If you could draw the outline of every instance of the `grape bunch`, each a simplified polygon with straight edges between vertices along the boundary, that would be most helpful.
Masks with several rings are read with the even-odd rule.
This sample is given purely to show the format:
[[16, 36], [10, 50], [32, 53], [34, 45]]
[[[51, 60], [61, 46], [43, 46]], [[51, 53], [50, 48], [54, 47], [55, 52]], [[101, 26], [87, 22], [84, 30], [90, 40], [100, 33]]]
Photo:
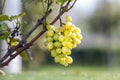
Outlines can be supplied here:
[[70, 57], [72, 48], [76, 48], [77, 44], [80, 44], [81, 42], [82, 37], [81, 32], [81, 30], [73, 24], [72, 23], [72, 18], [70, 16], [66, 16], [66, 23], [58, 28], [56, 28], [52, 25], [47, 25], [47, 30], [45, 40], [46, 38], [45, 43], [45, 45], [50, 52], [51, 52], [51, 56], [53, 57], [55, 62], [58, 63], [59, 63], [65, 66], [68, 66], [69, 63], [70, 65], [73, 61], [72, 57], [71, 56]]

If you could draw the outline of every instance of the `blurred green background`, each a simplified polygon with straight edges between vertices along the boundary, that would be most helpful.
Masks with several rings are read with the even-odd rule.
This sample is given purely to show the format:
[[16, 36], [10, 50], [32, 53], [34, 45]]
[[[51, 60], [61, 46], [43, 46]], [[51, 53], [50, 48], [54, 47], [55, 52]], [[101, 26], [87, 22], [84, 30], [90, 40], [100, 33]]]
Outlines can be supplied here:
[[[70, 15], [73, 19], [73, 23], [81, 29], [83, 37], [82, 43], [81, 44], [77, 46], [77, 48], [72, 50], [72, 56], [74, 60], [73, 66], [74, 65], [78, 65], [101, 66], [114, 67], [119, 66], [120, 62], [119, 55], [120, 57], [120, 41], [119, 43], [120, 35], [120, 14], [119, 7], [120, 9], [120, 4], [119, 0], [98, 0], [80, 1], [78, 0], [76, 4], [72, 10], [64, 15], [62, 19], [64, 20], [64, 16], [66, 15]], [[31, 61], [23, 61], [24, 65], [22, 65], [28, 69], [35, 69], [35, 68], [45, 64], [55, 64], [50, 54], [44, 46], [43, 42], [43, 38], [41, 37], [34, 45], [31, 49], [32, 54], [33, 56], [33, 60]], [[23, 35], [34, 25], [38, 18], [42, 16], [43, 14], [41, 6], [41, 3], [35, 2], [35, 6], [33, 3], [34, 2], [24, 2], [23, 5], [23, 10], [27, 12], [27, 16], [24, 19], [26, 24], [23, 27]], [[49, 19], [51, 20], [56, 16], [58, 7], [57, 5], [52, 6], [54, 7], [55, 11], [50, 15]], [[40, 29], [38, 29], [31, 37], [30, 39], [39, 32]]]

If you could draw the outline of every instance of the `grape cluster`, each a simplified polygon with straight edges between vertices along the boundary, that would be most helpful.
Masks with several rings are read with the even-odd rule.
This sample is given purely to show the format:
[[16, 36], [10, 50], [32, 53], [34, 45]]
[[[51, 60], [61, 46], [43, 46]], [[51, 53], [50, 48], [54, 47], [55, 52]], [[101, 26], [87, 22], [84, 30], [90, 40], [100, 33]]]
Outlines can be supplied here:
[[81, 34], [81, 30], [73, 24], [72, 23], [72, 18], [70, 16], [66, 16], [66, 23], [62, 26], [58, 28], [56, 28], [52, 25], [47, 25], [47, 29], [45, 41], [45, 45], [51, 53], [51, 56], [54, 57], [54, 61], [57, 63], [59, 63], [65, 66], [69, 66], [67, 65], [70, 64], [74, 61], [73, 60], [71, 56], [70, 57], [71, 51], [72, 48], [76, 48], [76, 45], [81, 43], [82, 36]]

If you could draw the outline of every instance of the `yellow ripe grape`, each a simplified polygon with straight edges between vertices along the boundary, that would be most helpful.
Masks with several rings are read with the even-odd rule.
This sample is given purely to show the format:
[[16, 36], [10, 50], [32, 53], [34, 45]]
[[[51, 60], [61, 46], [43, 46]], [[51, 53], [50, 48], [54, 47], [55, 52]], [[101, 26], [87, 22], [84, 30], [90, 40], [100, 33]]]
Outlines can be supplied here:
[[80, 28], [76, 27], [74, 29], [75, 34], [76, 33], [81, 33], [81, 32]]
[[57, 54], [61, 54], [62, 50], [61, 48], [56, 48], [56, 52]]
[[62, 44], [65, 48], [67, 45], [67, 41], [63, 41]]
[[74, 44], [80, 44], [81, 42], [82, 41], [76, 38], [73, 39]]
[[76, 34], [75, 33], [71, 33], [70, 36], [70, 37], [74, 39], [75, 37], [76, 39]]
[[74, 31], [74, 29], [73, 24], [69, 26], [69, 31], [72, 31], [70, 32]]
[[67, 42], [66, 48], [67, 47], [70, 49], [72, 49], [73, 44], [71, 42]]
[[60, 57], [58, 56], [57, 55], [54, 59], [54, 60], [56, 63], [60, 62]]
[[70, 50], [66, 47], [62, 47], [62, 51], [64, 55], [65, 54]]
[[47, 32], [47, 36], [52, 37], [54, 35], [54, 31], [52, 30], [48, 30]]
[[61, 58], [60, 59], [60, 64], [65, 65], [65, 61], [66, 61], [64, 57], [63, 57]]
[[56, 50], [53, 49], [51, 52], [51, 56], [54, 57], [58, 56], [57, 55]]
[[78, 38], [80, 40], [83, 38], [81, 34], [80, 33], [76, 33], [76, 38]]
[[65, 47], [72, 49], [73, 44], [72, 43], [68, 41], [64, 41], [63, 43], [62, 41], [62, 45]]
[[72, 22], [72, 18], [70, 16], [66, 16], [66, 18], [65, 16], [66, 22]]
[[47, 45], [48, 50], [49, 50], [53, 49], [54, 45], [53, 42], [49, 42]]
[[73, 60], [71, 56], [66, 56], [66, 63], [70, 64], [73, 63]]
[[66, 51], [66, 55], [71, 55], [71, 49], [69, 49], [67, 53]]
[[72, 27], [72, 23], [71, 22], [67, 22], [64, 26], [65, 30], [69, 30], [70, 28], [71, 25]]

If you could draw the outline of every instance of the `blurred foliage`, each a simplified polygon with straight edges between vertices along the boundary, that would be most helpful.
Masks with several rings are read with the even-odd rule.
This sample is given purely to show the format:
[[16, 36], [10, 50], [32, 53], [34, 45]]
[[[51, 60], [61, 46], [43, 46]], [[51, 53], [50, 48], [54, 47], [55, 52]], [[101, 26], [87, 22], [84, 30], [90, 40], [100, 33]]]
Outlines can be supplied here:
[[118, 10], [120, 7], [120, 5], [115, 3], [110, 3], [106, 1], [105, 0], [102, 4], [102, 5], [99, 6], [96, 10], [96, 11], [91, 17], [88, 22], [89, 22], [89, 26], [90, 26], [92, 31], [94, 32], [98, 32], [96, 33], [100, 32], [103, 33], [101, 32], [105, 33], [109, 33], [113, 30], [115, 29], [116, 31], [117, 29], [120, 25], [120, 11]]
[[[33, 0], [35, 1], [31, 0], [23, 0], [23, 11], [26, 12], [26, 15], [23, 19], [23, 20], [25, 24], [23, 26], [22, 32], [23, 36], [33, 27], [37, 20], [43, 16], [44, 14], [44, 7], [43, 7], [41, 2], [38, 2], [42, 0]], [[40, 66], [41, 64], [45, 63], [46, 59], [46, 56], [50, 54], [45, 54], [47, 53], [46, 52], [48, 53], [48, 51], [46, 51], [46, 50], [43, 43], [44, 39], [43, 38], [44, 35], [40, 37], [41, 38], [37, 40], [33, 46], [32, 45], [31, 51], [33, 58], [33, 60], [31, 61], [23, 61], [23, 65], [28, 69], [35, 69], [35, 68]], [[30, 37], [28, 41], [32, 39], [35, 35], [39, 33], [42, 27], [40, 26], [37, 30], [36, 29], [34, 33], [33, 31], [33, 33]], [[54, 17], [54, 13], [58, 12], [57, 11], [57, 9], [56, 11], [57, 7], [53, 7], [54, 10], [55, 8], [55, 12], [53, 10], [52, 15], [51, 13], [48, 20], [50, 20], [54, 18], [53, 15]]]

